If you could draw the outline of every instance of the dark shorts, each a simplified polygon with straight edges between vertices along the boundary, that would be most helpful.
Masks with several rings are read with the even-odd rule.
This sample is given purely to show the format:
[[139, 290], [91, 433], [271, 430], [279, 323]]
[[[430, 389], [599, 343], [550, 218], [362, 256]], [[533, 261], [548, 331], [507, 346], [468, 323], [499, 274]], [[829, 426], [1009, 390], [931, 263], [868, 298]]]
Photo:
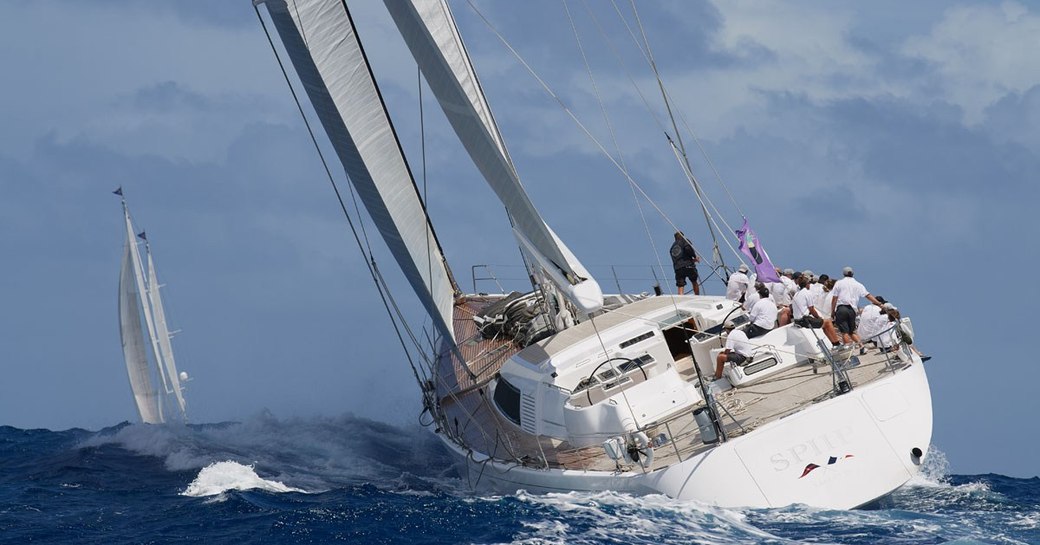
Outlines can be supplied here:
[[747, 357], [737, 352], [728, 352], [726, 361], [735, 363], [739, 365], [743, 363], [747, 360]]
[[683, 267], [675, 270], [676, 287], [684, 287], [686, 283], [686, 279], [688, 278], [692, 284], [697, 284], [698, 274], [696, 267]]
[[834, 321], [835, 325], [840, 332], [844, 334], [853, 334], [856, 330], [856, 322], [857, 314], [855, 309], [848, 305], [838, 305], [835, 311]]
[[745, 328], [745, 332], [748, 338], [754, 338], [762, 335], [770, 331], [772, 329], [763, 328], [755, 324], [751, 324]]
[[794, 322], [797, 326], [804, 328], [818, 329], [822, 327], [824, 323], [823, 319], [815, 317], [810, 315], [806, 315], [799, 319]]

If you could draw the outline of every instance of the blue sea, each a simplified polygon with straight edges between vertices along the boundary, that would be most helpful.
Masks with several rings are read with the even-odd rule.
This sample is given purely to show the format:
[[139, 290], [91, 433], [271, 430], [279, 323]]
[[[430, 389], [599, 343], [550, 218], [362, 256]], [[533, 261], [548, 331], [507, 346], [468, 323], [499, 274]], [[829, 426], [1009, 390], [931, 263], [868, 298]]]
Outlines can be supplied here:
[[7, 543], [345, 543], [602, 544], [655, 544], [836, 543], [847, 544], [1040, 543], [1040, 479], [1019, 479], [996, 475], [950, 475], [938, 450], [920, 478], [866, 509], [839, 512], [798, 506], [779, 509], [724, 509], [658, 496], [638, 497], [608, 492], [596, 493], [486, 495], [470, 492], [450, 467], [451, 460], [434, 435], [424, 429], [395, 426], [346, 415], [338, 418], [279, 419], [265, 413], [237, 423], [179, 426], [124, 424], [101, 430], [25, 430], [0, 426], [0, 542]]

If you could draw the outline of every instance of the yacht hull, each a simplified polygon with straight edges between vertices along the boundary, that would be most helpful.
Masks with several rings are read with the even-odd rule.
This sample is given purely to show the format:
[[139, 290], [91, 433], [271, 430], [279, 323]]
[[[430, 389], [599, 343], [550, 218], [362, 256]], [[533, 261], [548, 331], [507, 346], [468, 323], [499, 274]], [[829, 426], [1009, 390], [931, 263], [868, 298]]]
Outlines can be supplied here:
[[932, 430], [932, 411], [929, 385], [923, 364], [917, 358], [906, 368], [761, 427], [700, 454], [665, 467], [651, 467], [649, 471], [613, 472], [531, 468], [493, 459], [482, 453], [469, 453], [445, 437], [440, 435], [456, 458], [462, 474], [473, 489], [509, 493], [521, 489], [537, 493], [610, 490], [636, 494], [657, 494], [724, 507], [770, 508], [794, 504], [843, 509], [859, 507], [892, 492], [913, 478], [927, 454]]

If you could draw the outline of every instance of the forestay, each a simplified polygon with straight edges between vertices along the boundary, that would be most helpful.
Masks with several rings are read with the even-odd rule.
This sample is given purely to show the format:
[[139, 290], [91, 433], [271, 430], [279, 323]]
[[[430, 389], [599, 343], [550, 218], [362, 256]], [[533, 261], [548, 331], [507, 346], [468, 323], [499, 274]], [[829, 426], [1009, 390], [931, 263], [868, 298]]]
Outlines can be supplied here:
[[388, 247], [442, 335], [452, 339], [451, 316], [455, 289], [436, 238], [350, 17], [341, 0], [294, 0], [290, 9], [284, 0], [254, 0], [265, 4], [290, 58], [315, 110], [352, 182]]
[[473, 161], [505, 207], [514, 223], [514, 229], [520, 242], [540, 263], [572, 302], [585, 312], [590, 312], [602, 306], [602, 294], [599, 287], [574, 256], [551, 231], [534, 207], [522, 185], [506, 149], [447, 4], [442, 0], [383, 0], [444, 112]]

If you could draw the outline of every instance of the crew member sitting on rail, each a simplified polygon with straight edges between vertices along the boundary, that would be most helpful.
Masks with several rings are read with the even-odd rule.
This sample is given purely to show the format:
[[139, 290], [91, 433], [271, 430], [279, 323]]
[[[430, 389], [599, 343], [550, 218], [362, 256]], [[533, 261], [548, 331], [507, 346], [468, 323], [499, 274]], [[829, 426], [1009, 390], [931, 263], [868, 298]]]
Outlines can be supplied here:
[[776, 325], [778, 310], [776, 303], [769, 296], [769, 290], [763, 286], [758, 289], [759, 299], [750, 310], [748, 316], [752, 323], [747, 328], [747, 334], [748, 338], [754, 338], [762, 335], [773, 329]]
[[809, 287], [809, 277], [803, 274], [798, 280], [799, 291], [794, 296], [791, 307], [795, 325], [801, 327], [815, 329], [822, 328], [826, 336], [835, 347], [840, 343], [832, 321], [821, 317], [815, 308], [813, 294]]
[[739, 365], [743, 363], [753, 355], [753, 346], [749, 341], [748, 337], [743, 330], [735, 329], [735, 324], [731, 321], [727, 321], [724, 325], [724, 329], [727, 333], [725, 348], [717, 357], [715, 373], [713, 379], [718, 380], [722, 378], [724, 367], [726, 362], [733, 362]]

